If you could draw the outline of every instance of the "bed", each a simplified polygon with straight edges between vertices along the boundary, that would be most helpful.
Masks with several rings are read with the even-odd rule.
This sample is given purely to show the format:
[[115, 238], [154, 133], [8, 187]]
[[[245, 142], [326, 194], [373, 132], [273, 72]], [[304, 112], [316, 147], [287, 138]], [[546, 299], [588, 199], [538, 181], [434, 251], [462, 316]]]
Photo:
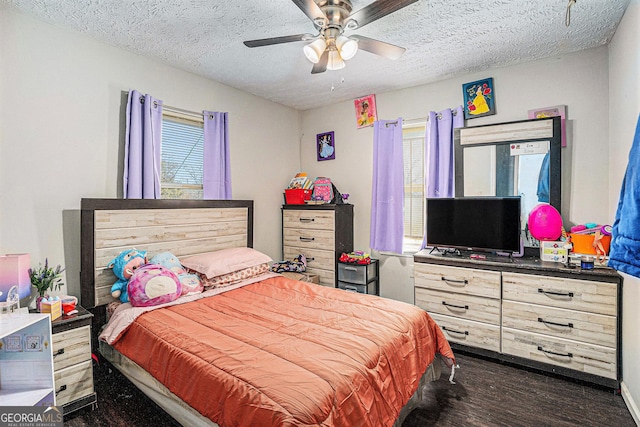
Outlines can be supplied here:
[[[383, 426], [400, 425], [406, 416], [421, 400], [425, 384], [438, 378], [443, 363], [450, 366], [456, 361], [443, 334], [427, 313], [415, 306], [375, 296], [357, 294], [298, 281], [264, 270], [264, 255], [253, 250], [253, 201], [209, 201], [81, 199], [81, 274], [82, 304], [92, 309], [98, 322], [93, 329], [100, 334], [99, 352], [147, 395], [182, 425], [233, 426], [271, 425], [286, 426]], [[109, 290], [116, 278], [106, 264], [118, 253], [130, 247], [152, 254], [170, 250], [182, 261], [199, 259], [206, 269], [219, 262], [222, 253], [243, 253], [242, 271], [256, 272], [236, 277], [231, 281], [206, 288], [205, 292], [182, 297], [168, 304], [152, 307], [132, 307], [128, 304], [118, 305], [106, 322], [106, 306], [114, 301]], [[260, 268], [245, 267], [251, 263], [260, 264]], [[224, 258], [224, 265], [238, 266]]]

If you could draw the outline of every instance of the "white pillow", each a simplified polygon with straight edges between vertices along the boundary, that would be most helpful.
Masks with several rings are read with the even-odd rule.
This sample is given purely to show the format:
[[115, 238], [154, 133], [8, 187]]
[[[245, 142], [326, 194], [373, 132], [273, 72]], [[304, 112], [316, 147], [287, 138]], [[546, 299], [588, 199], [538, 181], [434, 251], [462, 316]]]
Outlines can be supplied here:
[[252, 248], [244, 247], [239, 248], [232, 248], [185, 257], [180, 259], [181, 264], [185, 267], [198, 272], [210, 279], [214, 277], [226, 274], [265, 263], [273, 262], [270, 257]]

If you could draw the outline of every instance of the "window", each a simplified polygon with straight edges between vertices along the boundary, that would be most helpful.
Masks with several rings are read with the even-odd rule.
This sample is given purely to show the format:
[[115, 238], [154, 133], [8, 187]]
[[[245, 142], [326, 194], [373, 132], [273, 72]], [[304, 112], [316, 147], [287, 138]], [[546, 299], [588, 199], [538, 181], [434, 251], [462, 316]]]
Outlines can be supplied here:
[[192, 116], [171, 111], [164, 110], [162, 125], [161, 181], [161, 198], [166, 199], [203, 199], [203, 144], [204, 134], [202, 117], [198, 120], [197, 114]]
[[404, 196], [404, 228], [403, 253], [414, 253], [419, 250], [423, 239], [425, 219], [424, 163], [424, 151], [425, 123], [403, 127]]

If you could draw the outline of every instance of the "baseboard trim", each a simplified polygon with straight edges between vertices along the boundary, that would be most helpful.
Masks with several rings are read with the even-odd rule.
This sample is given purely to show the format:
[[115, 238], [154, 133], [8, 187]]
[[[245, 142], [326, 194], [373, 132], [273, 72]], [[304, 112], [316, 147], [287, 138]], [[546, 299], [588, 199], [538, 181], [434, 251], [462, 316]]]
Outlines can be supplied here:
[[640, 425], [640, 412], [638, 407], [636, 403], [631, 395], [629, 390], [624, 382], [621, 382], [621, 394], [625, 403], [633, 418], [636, 424], [636, 425]]

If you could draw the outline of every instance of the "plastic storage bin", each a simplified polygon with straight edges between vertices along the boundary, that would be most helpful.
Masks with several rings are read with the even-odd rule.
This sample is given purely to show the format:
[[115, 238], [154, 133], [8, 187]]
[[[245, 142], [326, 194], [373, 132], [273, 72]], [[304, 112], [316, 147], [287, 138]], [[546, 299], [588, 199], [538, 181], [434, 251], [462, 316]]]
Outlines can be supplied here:
[[285, 189], [285, 198], [286, 204], [304, 204], [306, 200], [310, 200], [312, 194], [312, 190], [308, 189]]

